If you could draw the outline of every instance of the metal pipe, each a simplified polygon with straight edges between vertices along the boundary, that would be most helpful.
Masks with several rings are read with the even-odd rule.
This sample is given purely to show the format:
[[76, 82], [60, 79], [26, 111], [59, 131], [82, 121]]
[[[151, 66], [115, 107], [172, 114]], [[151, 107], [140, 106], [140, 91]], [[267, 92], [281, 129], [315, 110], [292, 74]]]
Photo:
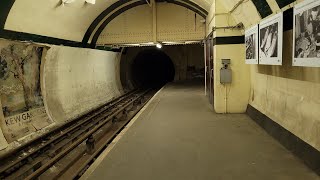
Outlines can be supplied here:
[[212, 27], [213, 32], [214, 31], [218, 29], [243, 29], [244, 27], [242, 23], [240, 23], [234, 26], [230, 26], [216, 27]]
[[157, 42], [157, 11], [156, 4], [155, 0], [151, 0], [152, 4], [152, 8], [153, 22], [153, 43], [156, 44]]
[[152, 0], [150, 3], [149, 0], [146, 0], [146, 1], [150, 8], [151, 6], [152, 8]]
[[208, 24], [210, 24], [215, 16], [222, 15], [231, 15], [231, 13], [233, 13], [244, 1], [245, 0], [240, 0], [229, 12], [221, 13], [217, 13], [213, 15]]
[[232, 13], [244, 2], [244, 0], [240, 0], [230, 11], [229, 13], [231, 14]]
[[207, 94], [207, 61], [206, 63], [207, 59], [207, 55], [206, 57], [207, 49], [206, 51], [207, 46], [206, 39], [204, 42], [204, 59], [205, 63], [204, 61], [205, 65], [205, 75], [204, 73], [205, 77], [205, 97]]

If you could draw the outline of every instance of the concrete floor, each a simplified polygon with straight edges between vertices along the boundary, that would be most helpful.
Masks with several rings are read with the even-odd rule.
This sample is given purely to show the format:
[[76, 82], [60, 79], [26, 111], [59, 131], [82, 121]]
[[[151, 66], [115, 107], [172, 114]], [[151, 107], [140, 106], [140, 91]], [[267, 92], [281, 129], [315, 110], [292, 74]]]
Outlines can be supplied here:
[[92, 172], [85, 175], [83, 179], [140, 180], [227, 180], [231, 179], [258, 180], [307, 180], [320, 179], [317, 175], [310, 170], [297, 158], [288, 151], [256, 124], [245, 114], [231, 114], [225, 115], [213, 113], [203, 92], [203, 87], [199, 85], [180, 83], [172, 83], [164, 88], [153, 100], [107, 155], [96, 163], [91, 170]]

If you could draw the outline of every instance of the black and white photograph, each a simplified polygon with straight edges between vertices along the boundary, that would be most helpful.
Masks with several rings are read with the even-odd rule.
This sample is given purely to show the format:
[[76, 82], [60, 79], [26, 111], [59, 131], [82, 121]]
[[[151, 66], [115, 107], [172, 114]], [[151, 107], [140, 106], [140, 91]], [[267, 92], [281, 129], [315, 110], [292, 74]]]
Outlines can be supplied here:
[[294, 9], [294, 36], [293, 43], [294, 41], [293, 52], [293, 66], [301, 66], [320, 67], [320, 1], [314, 0], [309, 0], [296, 5]]
[[278, 55], [277, 48], [278, 50], [278, 22], [275, 23], [264, 28], [260, 30], [260, 37], [261, 35], [260, 42], [260, 48], [261, 56], [268, 58], [271, 57], [277, 57]]
[[246, 59], [254, 59], [256, 58], [255, 45], [255, 38], [254, 34], [252, 34], [250, 35], [245, 38], [246, 46]]
[[258, 64], [258, 25], [256, 25], [251, 28], [247, 30], [246, 29], [245, 36], [246, 54], [246, 64]]
[[267, 19], [260, 23], [259, 34], [259, 64], [281, 65], [282, 63], [282, 24], [283, 18], [282, 13], [278, 13], [280, 14], [275, 15], [270, 18]]

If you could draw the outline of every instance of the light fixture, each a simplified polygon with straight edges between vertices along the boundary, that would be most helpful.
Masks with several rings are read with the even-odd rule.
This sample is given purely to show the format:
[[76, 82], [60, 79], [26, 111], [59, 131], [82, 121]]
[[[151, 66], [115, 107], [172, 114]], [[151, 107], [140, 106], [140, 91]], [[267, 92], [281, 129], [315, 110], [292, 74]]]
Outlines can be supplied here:
[[158, 43], [156, 45], [157, 48], [161, 49], [162, 48], [162, 44]]
[[95, 4], [96, 0], [87, 0], [84, 2], [91, 4]]
[[61, 3], [63, 7], [65, 4], [69, 4], [74, 2], [76, 0], [61, 0]]

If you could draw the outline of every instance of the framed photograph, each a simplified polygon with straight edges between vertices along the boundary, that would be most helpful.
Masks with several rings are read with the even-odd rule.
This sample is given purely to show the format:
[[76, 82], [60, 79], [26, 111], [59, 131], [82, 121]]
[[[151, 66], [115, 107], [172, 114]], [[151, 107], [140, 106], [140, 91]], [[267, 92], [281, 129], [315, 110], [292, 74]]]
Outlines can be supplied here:
[[294, 8], [294, 16], [293, 39], [293, 63], [292, 61], [293, 66], [320, 67], [320, 0], [306, 0], [301, 3], [297, 4]]
[[274, 65], [282, 65], [282, 55], [283, 33], [283, 14], [282, 12], [273, 16], [262, 21], [259, 26], [259, 64]]
[[259, 27], [260, 26], [256, 25], [245, 31], [245, 36], [246, 54], [246, 64], [258, 64], [258, 35]]

